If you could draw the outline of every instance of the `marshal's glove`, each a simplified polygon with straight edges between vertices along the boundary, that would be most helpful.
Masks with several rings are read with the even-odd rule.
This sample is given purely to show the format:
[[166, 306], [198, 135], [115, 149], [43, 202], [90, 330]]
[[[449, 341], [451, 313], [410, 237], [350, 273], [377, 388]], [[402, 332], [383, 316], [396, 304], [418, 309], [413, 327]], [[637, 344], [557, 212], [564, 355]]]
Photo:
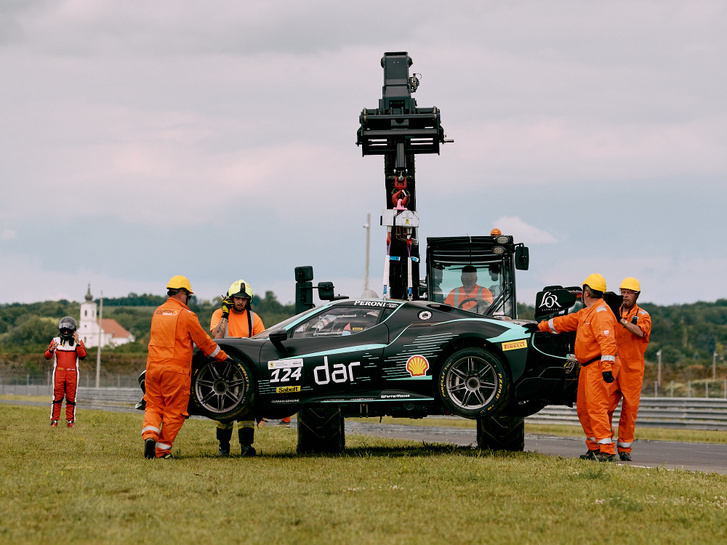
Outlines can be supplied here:
[[528, 323], [523, 326], [526, 331], [531, 334], [539, 331], [538, 323]]
[[614, 380], [613, 374], [611, 371], [607, 371], [602, 373], [603, 380], [607, 383], [613, 383], [615, 379]]
[[228, 296], [229, 297], [225, 297], [222, 301], [222, 318], [227, 319], [228, 319], [230, 310], [234, 305], [232, 298]]

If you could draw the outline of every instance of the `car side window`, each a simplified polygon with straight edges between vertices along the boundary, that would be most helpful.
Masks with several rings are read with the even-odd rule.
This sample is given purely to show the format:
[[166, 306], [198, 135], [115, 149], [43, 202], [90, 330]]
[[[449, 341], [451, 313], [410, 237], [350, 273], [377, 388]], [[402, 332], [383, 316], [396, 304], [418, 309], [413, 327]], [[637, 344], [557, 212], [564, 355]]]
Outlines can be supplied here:
[[382, 309], [343, 307], [333, 307], [313, 317], [296, 327], [290, 338], [338, 337], [356, 334], [375, 326], [379, 321]]

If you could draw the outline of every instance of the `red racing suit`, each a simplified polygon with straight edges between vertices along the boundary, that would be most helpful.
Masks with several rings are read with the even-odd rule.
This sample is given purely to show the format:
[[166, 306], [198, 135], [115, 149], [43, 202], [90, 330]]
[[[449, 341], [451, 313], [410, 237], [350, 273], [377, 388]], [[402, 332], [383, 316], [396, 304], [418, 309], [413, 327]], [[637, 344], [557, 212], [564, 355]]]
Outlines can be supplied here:
[[617, 446], [619, 452], [631, 452], [644, 375], [644, 355], [648, 345], [652, 325], [649, 313], [635, 305], [624, 315], [622, 310], [622, 318], [638, 326], [644, 334], [641, 339], [621, 325], [617, 325], [616, 336], [620, 365], [620, 370], [615, 376], [616, 380], [609, 387], [609, 422], [612, 422], [612, 416], [619, 402], [623, 399], [618, 428], [618, 441]]
[[169, 298], [166, 302], [155, 310], [152, 320], [145, 379], [145, 398], [146, 403], [142, 433], [143, 439], [153, 438], [156, 442], [156, 458], [171, 452], [173, 442], [188, 415], [187, 410], [189, 401], [191, 382], [191, 366], [194, 342], [207, 356], [212, 356], [219, 361], [225, 361], [228, 356], [209, 336], [201, 326], [195, 313], [177, 299]]
[[538, 324], [540, 331], [549, 331], [553, 333], [576, 331], [575, 356], [581, 365], [579, 377], [577, 397], [577, 414], [586, 436], [586, 443], [589, 450], [601, 452], [605, 454], [615, 454], [615, 446], [613, 442], [608, 412], [609, 406], [609, 393], [608, 384], [603, 380], [602, 372], [612, 371], [616, 362], [617, 346], [615, 335], [616, 321], [613, 313], [602, 299], [575, 313], [553, 318]]
[[[49, 360], [53, 357], [53, 384], [54, 390], [50, 420], [55, 421], [60, 420], [61, 408], [65, 396], [66, 402], [66, 421], [70, 423], [75, 422], [76, 397], [78, 385], [79, 369], [79, 360], [86, 358], [87, 352], [82, 340], [77, 345], [74, 341], [72, 347], [69, 341], [65, 341], [56, 336], [50, 343], [44, 354], [45, 359]], [[57, 345], [54, 352], [50, 350], [55, 342]]]

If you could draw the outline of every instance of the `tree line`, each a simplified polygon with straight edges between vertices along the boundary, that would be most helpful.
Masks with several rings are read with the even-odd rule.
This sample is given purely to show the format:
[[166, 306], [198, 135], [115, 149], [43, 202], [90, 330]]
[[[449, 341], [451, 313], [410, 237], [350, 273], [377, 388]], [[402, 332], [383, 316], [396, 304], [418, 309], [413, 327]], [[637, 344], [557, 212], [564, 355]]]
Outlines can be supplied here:
[[[655, 362], [660, 350], [663, 365], [682, 367], [693, 365], [711, 365], [716, 352], [718, 364], [723, 363], [727, 344], [727, 299], [720, 299], [715, 302], [700, 302], [680, 305], [660, 306], [647, 303], [640, 305], [651, 314], [653, 325], [651, 339], [646, 355], [647, 361]], [[58, 320], [67, 314], [79, 320], [80, 303], [62, 300], [23, 304], [16, 303], [0, 305], [0, 355], [42, 353], [52, 337], [56, 336]], [[167, 299], [163, 296], [130, 293], [127, 297], [103, 299], [103, 317], [114, 319], [134, 335], [137, 342], [115, 348], [114, 352], [146, 353], [153, 310]], [[255, 296], [252, 301], [252, 308], [269, 327], [295, 314], [295, 304], [281, 304], [271, 290], [262, 298]], [[189, 306], [198, 316], [203, 327], [207, 328], [212, 314], [220, 305], [220, 298], [200, 301], [193, 297]], [[532, 306], [518, 304], [519, 316], [531, 319], [535, 311]]]

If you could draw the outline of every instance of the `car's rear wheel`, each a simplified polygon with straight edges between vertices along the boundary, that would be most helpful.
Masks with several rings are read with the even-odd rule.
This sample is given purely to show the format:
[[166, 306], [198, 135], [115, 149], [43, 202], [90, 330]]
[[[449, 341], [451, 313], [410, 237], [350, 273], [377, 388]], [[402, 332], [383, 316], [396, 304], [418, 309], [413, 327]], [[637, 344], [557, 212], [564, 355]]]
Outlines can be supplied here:
[[477, 418], [488, 415], [496, 414], [508, 403], [510, 388], [509, 377], [500, 359], [492, 353], [480, 348], [465, 348], [454, 353], [446, 361], [440, 370], [438, 379], [440, 396], [446, 408], [454, 414], [469, 418]]
[[193, 368], [190, 400], [198, 414], [220, 421], [228, 421], [233, 420], [252, 407], [255, 390], [255, 381], [246, 364], [231, 358], [220, 363], [212, 358], [206, 358]]
[[298, 439], [297, 452], [302, 454], [307, 453], [339, 453], [343, 451], [345, 446], [345, 423], [340, 407], [333, 407], [329, 408], [304, 408], [299, 411], [297, 419], [297, 427]]
[[479, 449], [503, 450], [512, 451], [524, 451], [524, 421], [523, 417], [504, 416], [489, 416], [477, 419], [477, 445]]

